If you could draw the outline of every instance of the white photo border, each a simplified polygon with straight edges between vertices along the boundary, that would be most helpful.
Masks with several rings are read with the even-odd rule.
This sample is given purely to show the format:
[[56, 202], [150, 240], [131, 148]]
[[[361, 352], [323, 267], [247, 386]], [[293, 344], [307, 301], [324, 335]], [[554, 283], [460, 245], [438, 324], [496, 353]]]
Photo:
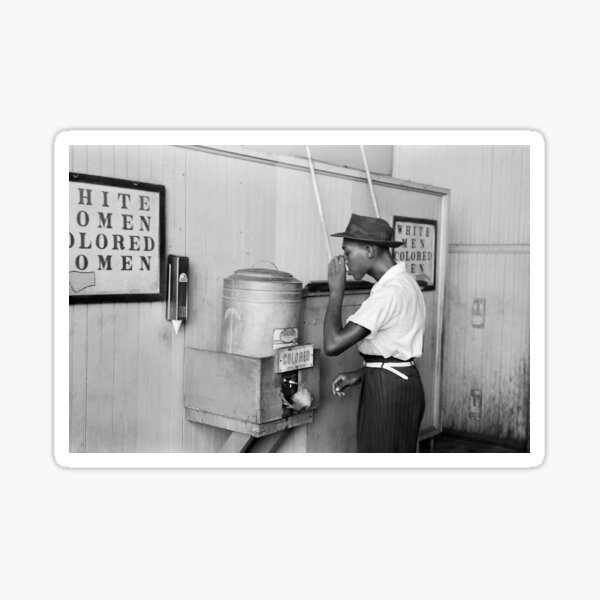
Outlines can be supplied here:
[[[59, 466], [70, 468], [210, 468], [323, 469], [456, 468], [533, 468], [544, 462], [546, 443], [545, 376], [545, 297], [546, 275], [545, 252], [545, 140], [540, 132], [533, 130], [376, 130], [364, 129], [330, 130], [293, 129], [263, 130], [258, 129], [238, 130], [203, 129], [199, 130], [68, 130], [59, 132], [54, 139], [54, 307], [54, 458]], [[439, 453], [393, 454], [324, 453], [281, 454], [159, 453], [70, 453], [69, 445], [69, 305], [65, 297], [68, 283], [68, 247], [66, 243], [68, 228], [68, 198], [69, 146], [76, 145], [287, 145], [291, 144], [328, 145], [528, 145], [530, 149], [530, 298], [530, 326], [530, 453]]]

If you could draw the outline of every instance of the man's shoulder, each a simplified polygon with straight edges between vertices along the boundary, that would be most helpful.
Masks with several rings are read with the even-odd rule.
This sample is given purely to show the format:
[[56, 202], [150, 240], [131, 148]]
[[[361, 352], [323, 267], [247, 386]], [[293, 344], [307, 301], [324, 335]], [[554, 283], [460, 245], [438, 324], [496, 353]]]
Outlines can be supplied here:
[[412, 283], [415, 278], [406, 271], [401, 271], [393, 274], [393, 276], [386, 280], [380, 288], [382, 290], [390, 290], [407, 288], [412, 287]]

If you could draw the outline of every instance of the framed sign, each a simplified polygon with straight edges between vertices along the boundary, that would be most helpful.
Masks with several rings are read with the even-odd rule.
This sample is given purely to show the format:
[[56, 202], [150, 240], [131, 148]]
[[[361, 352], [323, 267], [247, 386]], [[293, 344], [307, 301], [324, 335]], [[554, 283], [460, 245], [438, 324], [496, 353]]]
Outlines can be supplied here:
[[399, 247], [394, 250], [395, 261], [402, 261], [406, 263], [407, 271], [414, 276], [422, 291], [435, 290], [436, 284], [436, 277], [437, 221], [431, 220], [394, 216], [393, 226], [394, 230], [394, 240], [405, 242], [404, 246]]
[[69, 180], [69, 302], [110, 302], [163, 300], [165, 287], [164, 234], [165, 187], [160, 185], [75, 173], [70, 172]]

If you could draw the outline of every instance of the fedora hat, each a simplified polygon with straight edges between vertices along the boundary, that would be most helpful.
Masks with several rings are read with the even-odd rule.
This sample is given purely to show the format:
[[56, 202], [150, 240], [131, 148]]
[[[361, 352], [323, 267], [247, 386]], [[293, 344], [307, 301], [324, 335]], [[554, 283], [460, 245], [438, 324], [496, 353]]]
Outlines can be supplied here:
[[331, 234], [332, 237], [340, 237], [352, 240], [388, 247], [394, 247], [403, 246], [405, 243], [401, 241], [393, 241], [393, 228], [383, 219], [352, 214], [345, 232]]

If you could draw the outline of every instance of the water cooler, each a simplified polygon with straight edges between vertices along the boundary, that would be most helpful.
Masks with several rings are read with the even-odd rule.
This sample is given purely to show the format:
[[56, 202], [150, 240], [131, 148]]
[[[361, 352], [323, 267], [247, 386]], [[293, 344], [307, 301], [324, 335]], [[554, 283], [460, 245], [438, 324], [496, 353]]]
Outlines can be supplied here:
[[221, 337], [221, 352], [191, 348], [186, 352], [184, 393], [186, 418], [191, 421], [219, 427], [253, 438], [259, 438], [312, 422], [319, 400], [319, 352], [310, 344], [302, 344], [299, 338], [300, 322], [303, 307], [302, 284], [289, 273], [275, 269], [250, 268], [238, 270], [232, 275], [224, 279]]

